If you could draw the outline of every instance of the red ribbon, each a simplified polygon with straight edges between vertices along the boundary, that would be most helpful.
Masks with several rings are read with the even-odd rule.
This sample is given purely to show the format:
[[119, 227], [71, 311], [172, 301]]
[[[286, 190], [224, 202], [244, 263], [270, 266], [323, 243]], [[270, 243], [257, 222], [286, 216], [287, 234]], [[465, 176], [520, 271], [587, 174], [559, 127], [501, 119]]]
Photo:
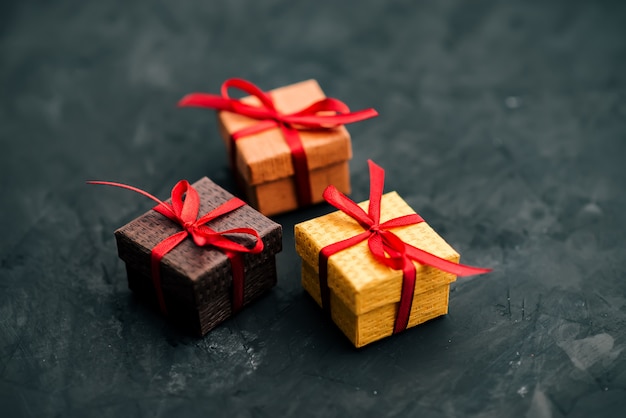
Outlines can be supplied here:
[[[290, 149], [295, 175], [298, 205], [305, 206], [312, 204], [312, 197], [307, 158], [299, 133], [297, 129], [323, 129], [334, 128], [344, 124], [360, 121], [379, 115], [373, 108], [352, 112], [346, 104], [336, 99], [328, 98], [320, 100], [301, 110], [291, 113], [282, 113], [277, 110], [271, 96], [252, 83], [243, 79], [233, 78], [225, 81], [221, 87], [221, 95], [194, 93], [184, 96], [177, 105], [184, 108], [190, 106], [208, 108], [235, 113], [261, 121], [255, 124], [232, 133], [230, 137], [230, 153], [231, 167], [236, 168], [236, 153], [235, 142], [240, 138], [262, 132], [277, 127], [281, 129], [286, 142]], [[228, 94], [228, 88], [235, 88], [255, 97], [260, 101], [260, 105], [256, 106], [246, 104], [237, 99], [231, 98]], [[323, 114], [334, 111], [333, 115]]]
[[[167, 315], [167, 310], [161, 285], [160, 262], [164, 256], [190, 236], [197, 246], [213, 246], [223, 251], [229, 259], [231, 264], [233, 288], [232, 304], [233, 314], [243, 307], [244, 279], [244, 265], [242, 253], [258, 253], [262, 251], [264, 246], [258, 232], [251, 228], [238, 228], [217, 232], [205, 224], [246, 204], [238, 198], [233, 198], [198, 219], [200, 200], [196, 190], [185, 180], [181, 180], [173, 188], [171, 194], [171, 204], [162, 201], [150, 194], [140, 189], [127, 185], [118, 183], [101, 181], [90, 181], [86, 183], [121, 187], [141, 194], [159, 203], [152, 209], [183, 227], [184, 229], [164, 239], [151, 250], [151, 274], [158, 301], [162, 312]], [[256, 243], [253, 248], [248, 248], [227, 238], [226, 234], [248, 234], [256, 237]]]
[[384, 170], [368, 159], [370, 175], [370, 201], [367, 213], [354, 202], [341, 193], [332, 185], [326, 188], [323, 195], [326, 201], [355, 220], [366, 230], [362, 233], [327, 246], [321, 249], [319, 255], [319, 276], [322, 304], [326, 312], [330, 315], [330, 289], [328, 285], [328, 258], [336, 253], [353, 246], [367, 239], [370, 251], [377, 261], [395, 270], [402, 270], [403, 274], [401, 297], [394, 327], [394, 334], [406, 329], [411, 311], [416, 280], [416, 269], [413, 261], [426, 265], [460, 276], [464, 276], [487, 273], [492, 270], [453, 263], [404, 242], [388, 229], [417, 224], [425, 221], [419, 215], [415, 214], [402, 216], [380, 223], [381, 200], [384, 184]]

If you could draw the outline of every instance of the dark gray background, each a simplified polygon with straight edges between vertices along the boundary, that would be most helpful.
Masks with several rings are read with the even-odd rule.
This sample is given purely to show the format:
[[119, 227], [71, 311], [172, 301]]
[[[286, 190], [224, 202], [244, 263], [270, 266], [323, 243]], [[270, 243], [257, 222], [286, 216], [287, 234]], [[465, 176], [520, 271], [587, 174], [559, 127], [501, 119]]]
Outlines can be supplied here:
[[[553, 417], [620, 416], [626, 408], [626, 196], [624, 192], [626, 144], [626, 3], [618, 1], [379, 1], [195, 0], [161, 1], [5, 0], [0, 5], [0, 187], [2, 207], [0, 222], [0, 410], [4, 416], [285, 416], [410, 416]], [[85, 179], [123, 180], [165, 198], [177, 179], [195, 180], [205, 175], [232, 191], [234, 187], [212, 112], [174, 107], [180, 96], [193, 91], [217, 91], [224, 78], [242, 76], [267, 89], [315, 77], [329, 96], [340, 98], [354, 109], [375, 107], [379, 118], [349, 126], [355, 151], [351, 167], [355, 201], [368, 198], [367, 158], [372, 158], [387, 170], [386, 191], [396, 190], [472, 264], [495, 268], [491, 275], [460, 280], [453, 285], [448, 316], [356, 351], [301, 289], [292, 232], [294, 223], [331, 211], [326, 204], [274, 218], [285, 227], [284, 250], [278, 258], [279, 285], [259, 301], [200, 340], [183, 335], [129, 294], [122, 262], [117, 258], [113, 230], [152, 207], [150, 202], [130, 192], [86, 186]]]

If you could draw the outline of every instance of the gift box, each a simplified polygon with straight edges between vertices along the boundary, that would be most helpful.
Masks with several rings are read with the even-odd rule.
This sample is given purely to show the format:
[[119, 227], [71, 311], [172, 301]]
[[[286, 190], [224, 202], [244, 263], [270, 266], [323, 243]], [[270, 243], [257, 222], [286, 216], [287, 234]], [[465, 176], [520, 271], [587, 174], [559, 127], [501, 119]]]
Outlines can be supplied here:
[[[196, 93], [187, 96], [180, 101], [179, 106], [199, 106], [217, 109], [219, 129], [229, 154], [234, 175], [248, 202], [263, 214], [270, 216], [322, 201], [322, 193], [330, 183], [345, 193], [350, 193], [349, 162], [352, 156], [350, 135], [343, 124], [370, 118], [378, 114], [372, 109], [352, 113], [346, 105], [335, 99], [327, 99], [316, 80], [309, 80], [264, 92], [245, 80], [231, 79], [224, 83], [221, 96], [208, 95]], [[229, 98], [227, 88], [237, 88], [251, 95], [238, 100]]]
[[[275, 256], [282, 248], [282, 228], [205, 177], [186, 188], [179, 181], [172, 193], [172, 198], [165, 203], [165, 209], [159, 205], [115, 231], [119, 256], [126, 264], [129, 288], [141, 298], [161, 307], [162, 311], [175, 322], [198, 336], [203, 335], [274, 286], [277, 280]], [[195, 214], [189, 207], [196, 203]]]
[[[302, 285], [318, 304], [325, 308], [335, 323], [357, 348], [447, 313], [450, 283], [456, 280], [456, 274], [464, 275], [484, 273], [489, 270], [459, 265], [459, 254], [448, 244], [394, 191], [383, 195], [381, 179], [370, 200], [355, 204], [337, 193], [336, 189], [325, 195], [333, 205], [344, 209], [295, 225], [296, 250], [302, 259]], [[370, 163], [370, 170], [381, 178], [383, 169]], [[371, 208], [370, 201], [375, 202]]]

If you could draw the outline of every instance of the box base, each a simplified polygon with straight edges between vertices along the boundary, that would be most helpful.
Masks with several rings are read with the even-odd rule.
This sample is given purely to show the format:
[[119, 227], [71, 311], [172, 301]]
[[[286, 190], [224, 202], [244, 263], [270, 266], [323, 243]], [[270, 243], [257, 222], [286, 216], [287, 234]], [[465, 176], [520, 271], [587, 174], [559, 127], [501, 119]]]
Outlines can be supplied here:
[[[359, 315], [354, 314], [341, 299], [331, 290], [331, 316], [333, 321], [357, 348], [392, 335], [399, 303], [388, 304]], [[448, 283], [418, 294], [415, 294], [407, 328], [415, 326], [448, 313], [449, 291], [450, 285]], [[302, 284], [304, 288], [321, 307], [321, 302], [319, 278], [313, 267], [303, 263], [302, 270]]]
[[[232, 308], [232, 294], [230, 290], [219, 294], [211, 295], [210, 299], [198, 304], [200, 297], [194, 290], [193, 284], [190, 280], [186, 285], [181, 285], [174, 287], [164, 283], [163, 293], [168, 312], [168, 316], [176, 325], [192, 335], [201, 337], [233, 315]], [[244, 287], [244, 307], [251, 303], [275, 285], [277, 276], [276, 269], [275, 257], [270, 257], [266, 262], [250, 271], [246, 271], [246, 277]], [[158, 310], [157, 296], [151, 278], [126, 263], [129, 288], [140, 298]]]
[[[270, 216], [294, 210], [298, 208], [295, 178], [292, 176], [257, 185], [251, 185], [245, 184], [241, 176], [237, 173], [237, 181], [244, 192], [250, 205], [266, 216]], [[312, 197], [312, 203], [315, 204], [324, 200], [322, 195], [327, 186], [332, 184], [344, 194], [350, 194], [351, 190], [350, 186], [349, 167], [348, 161], [344, 161], [339, 163], [330, 165], [310, 171], [310, 177]]]

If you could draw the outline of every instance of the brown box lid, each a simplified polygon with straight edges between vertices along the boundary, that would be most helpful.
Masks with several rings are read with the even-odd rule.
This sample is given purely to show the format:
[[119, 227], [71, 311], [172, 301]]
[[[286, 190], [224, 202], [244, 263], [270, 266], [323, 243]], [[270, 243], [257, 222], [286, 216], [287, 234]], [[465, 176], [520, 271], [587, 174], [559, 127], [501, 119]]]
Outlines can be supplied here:
[[[167, 254], [161, 261], [161, 277], [163, 292], [175, 292], [185, 299], [194, 298], [188, 301], [199, 305], [210, 302], [218, 293], [229, 289], [232, 279], [230, 263], [227, 256], [219, 249], [212, 247], [197, 247], [189, 237]], [[119, 257], [141, 274], [150, 276], [150, 254], [152, 249], [164, 239], [180, 231], [182, 227], [153, 210], [150, 210], [117, 230], [115, 234], [118, 244]], [[207, 226], [217, 231], [241, 227], [253, 228], [259, 233], [264, 243], [264, 251], [259, 254], [244, 254], [244, 267], [246, 272], [264, 262], [282, 249], [282, 227], [249, 206], [245, 205], [208, 223]], [[193, 184], [201, 199], [199, 217], [230, 199], [232, 195], [205, 177]], [[239, 235], [231, 237], [239, 243], [253, 245], [253, 237]]]

